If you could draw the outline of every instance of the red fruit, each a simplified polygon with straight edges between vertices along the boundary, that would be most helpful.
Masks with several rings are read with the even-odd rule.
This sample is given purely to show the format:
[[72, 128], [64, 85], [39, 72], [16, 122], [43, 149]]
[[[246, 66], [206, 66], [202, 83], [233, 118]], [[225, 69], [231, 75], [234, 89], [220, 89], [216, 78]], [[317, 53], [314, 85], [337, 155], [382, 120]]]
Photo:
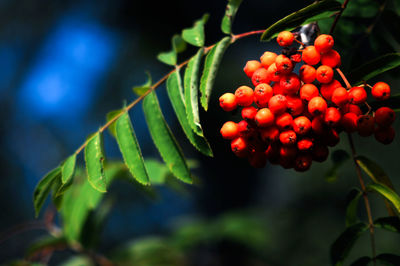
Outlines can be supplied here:
[[287, 103], [287, 112], [293, 116], [294, 117], [298, 116], [303, 113], [304, 107], [304, 105], [302, 101], [299, 97], [295, 96], [288, 95], [287, 97], [286, 95]]
[[293, 121], [293, 117], [288, 113], [284, 113], [280, 115], [275, 119], [275, 124], [277, 125], [280, 130], [287, 130], [291, 129]]
[[364, 137], [369, 136], [373, 134], [375, 129], [375, 121], [374, 117], [367, 115], [362, 115], [358, 117], [357, 122], [357, 130], [359, 134], [359, 135]]
[[225, 123], [224, 124], [221, 129], [220, 132], [223, 138], [228, 139], [233, 139], [238, 137], [239, 135], [239, 129], [238, 125], [235, 122], [229, 121]]
[[290, 56], [290, 60], [295, 63], [297, 63], [301, 62], [302, 58], [301, 59], [301, 54], [294, 54]]
[[354, 104], [347, 104], [341, 107], [342, 114], [345, 114], [350, 112], [356, 114], [358, 116], [362, 114], [362, 112], [359, 106], [358, 106]]
[[387, 83], [383, 82], [377, 82], [373, 87], [371, 90], [372, 95], [375, 99], [380, 100], [387, 100], [390, 96], [390, 87]]
[[297, 153], [297, 150], [295, 146], [281, 146], [279, 150], [279, 154], [282, 159], [287, 160], [292, 160], [296, 157]]
[[274, 119], [275, 119], [274, 115], [269, 108], [261, 108], [257, 113], [255, 117], [256, 124], [260, 127], [266, 127], [270, 126], [274, 123]]
[[316, 144], [313, 149], [312, 157], [314, 161], [321, 162], [325, 161], [328, 157], [329, 153], [329, 148], [328, 150], [327, 146], [320, 144]]
[[282, 55], [278, 55], [275, 60], [276, 67], [278, 72], [282, 74], [288, 74], [292, 72], [293, 68], [293, 64], [291, 60], [286, 56], [281, 54]]
[[256, 115], [258, 110], [255, 107], [251, 106], [247, 106], [249, 107], [244, 107], [241, 112], [242, 118], [246, 120], [254, 120], [255, 116]]
[[294, 169], [297, 171], [302, 172], [306, 171], [311, 167], [312, 161], [312, 156], [307, 154], [302, 154], [298, 156], [297, 156], [294, 163]]
[[269, 66], [273, 63], [274, 63], [277, 56], [277, 54], [273, 52], [266, 51], [260, 58], [261, 63], [264, 68], [268, 69]]
[[334, 104], [338, 106], [342, 106], [346, 104], [348, 101], [348, 92], [345, 88], [341, 87], [337, 87], [333, 92], [331, 100]]
[[299, 71], [300, 79], [305, 83], [312, 83], [316, 78], [316, 72], [315, 68], [309, 65], [302, 65]]
[[257, 168], [261, 168], [265, 167], [265, 166], [267, 162], [267, 157], [264, 152], [258, 151], [255, 152], [250, 154], [249, 158], [249, 162], [251, 166]]
[[319, 134], [317, 135], [321, 135], [325, 133], [326, 133], [326, 126], [322, 117], [320, 116], [314, 117], [311, 123], [311, 127], [314, 133]]
[[287, 101], [286, 97], [280, 94], [276, 95], [275, 95], [270, 98], [268, 105], [269, 108], [273, 114], [278, 115], [284, 113], [287, 109]]
[[305, 116], [299, 116], [293, 120], [293, 129], [295, 132], [296, 133], [300, 135], [304, 135], [308, 133], [311, 129], [312, 128], [312, 124], [310, 120]]
[[321, 53], [325, 53], [331, 50], [334, 44], [334, 40], [332, 36], [330, 35], [325, 34], [321, 34], [315, 39], [314, 44], [315, 47], [317, 51]]
[[314, 145], [314, 141], [313, 143], [312, 139], [308, 138], [304, 138], [300, 140], [297, 143], [297, 148], [301, 151], [307, 151], [311, 150]]
[[362, 87], [354, 87], [352, 88], [351, 88], [348, 94], [349, 102], [353, 104], [361, 104], [365, 102], [367, 98], [367, 94], [364, 88]]
[[280, 82], [275, 82], [272, 86], [273, 90], [273, 94], [275, 95], [280, 94], [282, 94], [283, 96], [284, 92], [279, 83]]
[[336, 51], [332, 49], [331, 50], [321, 55], [321, 64], [329, 66], [332, 68], [335, 68], [340, 66], [341, 64], [341, 59], [340, 54]]
[[268, 74], [268, 78], [270, 81], [279, 82], [280, 78], [280, 75], [278, 71], [277, 70], [276, 64], [274, 63], [270, 65], [267, 70]]
[[267, 107], [268, 103], [268, 102], [273, 95], [273, 90], [271, 86], [265, 83], [261, 83], [255, 87], [254, 94], [255, 102], [257, 105], [257, 106], [262, 108]]
[[314, 46], [308, 46], [303, 50], [302, 54], [302, 58], [305, 63], [309, 65], [315, 65], [319, 63], [321, 57], [319, 52], [318, 52]]
[[317, 87], [313, 84], [304, 84], [300, 89], [300, 98], [305, 101], [309, 101], [313, 98], [319, 96], [319, 91]]
[[323, 114], [324, 114], [327, 108], [327, 104], [325, 100], [321, 97], [318, 96], [311, 99], [308, 104], [308, 110], [311, 115], [316, 116]]
[[245, 138], [240, 137], [233, 139], [231, 142], [231, 149], [235, 154], [237, 156], [242, 158], [247, 156], [248, 154], [248, 144]]
[[259, 61], [255, 60], [249, 60], [251, 61], [247, 61], [247, 62], [243, 70], [244, 70], [245, 74], [250, 78], [251, 78], [256, 70], [262, 67], [261, 63]]
[[269, 83], [269, 76], [268, 71], [264, 68], [258, 68], [254, 73], [251, 78], [252, 80], [253, 85], [256, 86], [262, 83]]
[[287, 31], [283, 31], [279, 33], [277, 37], [277, 41], [280, 46], [288, 46], [292, 45], [292, 44], [294, 40], [294, 36], [291, 32]]
[[284, 145], [292, 145], [296, 143], [297, 138], [296, 133], [292, 130], [288, 130], [280, 133], [279, 138], [280, 142]]
[[331, 82], [333, 78], [334, 73], [332, 68], [326, 65], [322, 65], [316, 69], [316, 79], [321, 83], [326, 84]]
[[248, 106], [252, 104], [253, 102], [254, 97], [254, 93], [252, 89], [250, 87], [246, 86], [240, 86], [235, 92], [236, 100], [237, 104], [241, 106]]
[[328, 107], [326, 111], [324, 117], [324, 122], [329, 126], [334, 126], [338, 124], [340, 122], [341, 118], [341, 114], [339, 110], [337, 108], [333, 107]]
[[355, 132], [357, 129], [357, 123], [358, 115], [354, 113], [350, 112], [349, 113], [345, 113], [342, 117], [340, 123], [344, 130], [345, 131], [349, 133]]
[[395, 119], [395, 114], [394, 110], [388, 107], [381, 107], [375, 111], [375, 123], [380, 127], [388, 127], [392, 125]]
[[395, 135], [395, 129], [394, 131], [393, 127], [378, 127], [375, 131], [374, 133], [375, 139], [381, 143], [386, 145], [391, 143], [394, 139]]
[[230, 93], [224, 93], [219, 99], [220, 104], [221, 108], [225, 111], [232, 111], [237, 108], [236, 96], [234, 94]]
[[278, 140], [279, 140], [279, 136], [280, 132], [277, 127], [273, 126], [271, 126], [269, 127], [260, 129], [260, 136], [263, 141], [268, 142], [274, 142]]
[[281, 77], [280, 82], [280, 86], [283, 90], [285, 94], [289, 95], [291, 94], [295, 94], [299, 91], [301, 84], [299, 77], [294, 73], [290, 73], [292, 74], [285, 75]]
[[326, 84], [322, 84], [320, 90], [322, 96], [327, 100], [331, 100], [332, 96], [333, 93], [335, 89], [342, 86], [340, 82], [336, 80], [332, 80], [330, 83]]
[[242, 137], [246, 137], [246, 136], [250, 135], [253, 130], [252, 129], [250, 126], [247, 121], [243, 120], [241, 120], [241, 121], [237, 123], [239, 132], [239, 135]]

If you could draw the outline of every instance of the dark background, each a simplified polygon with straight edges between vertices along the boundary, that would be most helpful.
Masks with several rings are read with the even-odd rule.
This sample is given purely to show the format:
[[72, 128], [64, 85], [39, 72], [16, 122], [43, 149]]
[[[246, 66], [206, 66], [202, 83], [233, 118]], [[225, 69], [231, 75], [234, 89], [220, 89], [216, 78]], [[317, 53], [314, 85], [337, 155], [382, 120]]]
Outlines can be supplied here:
[[[226, 1], [64, 1], [1, 0], [0, 5], [0, 158], [0, 263], [22, 257], [29, 244], [43, 234], [45, 230], [19, 230], [34, 220], [32, 193], [35, 186], [42, 176], [70, 154], [84, 141], [85, 137], [103, 125], [107, 111], [121, 107], [124, 99], [129, 102], [135, 99], [130, 87], [145, 82], [145, 71], [149, 71], [156, 81], [171, 69], [156, 60], [157, 53], [170, 50], [170, 38], [207, 12], [211, 16], [206, 26], [206, 44], [216, 43], [222, 36], [219, 25], [225, 9]], [[191, 193], [182, 195], [167, 188], [160, 188], [161, 199], [154, 202], [138, 193], [134, 187], [115, 184], [109, 193], [116, 201], [101, 237], [99, 250], [105, 253], [128, 240], [154, 235], [170, 235], [173, 222], [182, 217], [200, 217], [211, 221], [228, 212], [250, 212], [264, 224], [267, 234], [264, 246], [255, 251], [244, 245], [221, 241], [196, 248], [191, 259], [192, 265], [234, 265], [287, 265], [327, 265], [329, 261], [329, 246], [344, 228], [345, 198], [351, 187], [358, 186], [354, 168], [349, 160], [340, 168], [338, 181], [329, 183], [324, 178], [332, 163], [314, 164], [311, 170], [302, 174], [270, 165], [261, 170], [251, 168], [246, 161], [235, 158], [230, 151], [229, 144], [220, 137], [219, 129], [223, 122], [231, 118], [218, 107], [218, 96], [250, 82], [241, 70], [248, 59], [257, 59], [265, 50], [280, 51], [275, 42], [260, 43], [255, 36], [238, 41], [226, 53], [218, 74], [208, 113], [200, 113], [205, 133], [214, 151], [215, 158], [205, 158], [194, 150], [185, 138], [173, 113], [162, 85], [157, 91], [165, 116], [188, 157], [198, 160], [200, 164], [194, 172], [202, 182], [201, 186], [187, 188]], [[248, 0], [243, 2], [237, 15], [233, 29], [235, 33], [263, 29], [284, 16], [303, 7], [312, 1], [262, 1]], [[389, 146], [380, 145], [372, 138], [364, 139], [354, 136], [358, 151], [381, 163], [398, 188], [400, 184], [397, 174], [400, 169], [397, 155], [400, 148], [398, 138]], [[345, 60], [350, 61], [348, 68], [385, 53], [387, 48], [362, 44], [356, 52], [352, 50], [348, 39], [362, 36], [363, 29], [348, 26], [338, 26], [337, 47]], [[145, 158], [160, 158], [152, 143], [145, 124], [141, 107], [137, 106], [130, 113]], [[377, 237], [379, 250], [395, 252], [400, 239], [383, 233]], [[117, 144], [106, 135], [106, 150], [109, 158], [120, 159]], [[369, 240], [367, 234], [351, 255], [355, 259], [360, 254], [369, 254]], [[372, 197], [373, 216], [385, 215], [383, 203], [378, 197]], [[398, 92], [399, 81], [394, 72], [384, 79], [391, 83], [394, 93]], [[333, 149], [348, 149], [347, 137], [343, 134], [341, 144]], [[194, 53], [195, 48], [189, 48], [179, 59], [184, 60]], [[362, 21], [367, 27], [375, 16], [370, 16]], [[56, 263], [59, 259], [56, 253], [50, 263]], [[364, 217], [364, 209], [360, 207], [360, 215]], [[366, 2], [358, 0], [354, 5]], [[68, 255], [61, 254], [61, 260]]]

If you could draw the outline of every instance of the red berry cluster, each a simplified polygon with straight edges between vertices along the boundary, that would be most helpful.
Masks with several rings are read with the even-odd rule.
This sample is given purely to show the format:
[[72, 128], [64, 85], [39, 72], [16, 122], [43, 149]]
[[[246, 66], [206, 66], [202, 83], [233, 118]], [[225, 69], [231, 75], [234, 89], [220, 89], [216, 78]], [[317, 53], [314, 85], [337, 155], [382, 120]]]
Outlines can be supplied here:
[[[324, 34], [318, 36], [313, 45], [308, 46], [301, 50], [291, 47], [294, 41], [299, 42], [291, 32], [285, 31], [278, 34], [277, 43], [284, 48], [280, 55], [269, 51], [265, 52], [259, 60], [248, 61], [244, 68], [244, 72], [252, 81], [254, 89], [248, 86], [240, 86], [234, 93], [225, 93], [219, 99], [221, 108], [226, 111], [233, 111], [239, 106], [243, 107], [241, 111], [242, 120], [237, 123], [229, 121], [222, 126], [221, 131], [223, 138], [231, 140], [231, 150], [239, 157], [247, 157], [252, 167], [264, 167], [268, 160], [273, 164], [279, 164], [285, 168], [293, 168], [298, 171], [305, 171], [309, 169], [313, 160], [319, 162], [325, 161], [329, 153], [328, 147], [332, 147], [338, 144], [340, 139], [339, 134], [342, 130], [349, 133], [357, 132], [362, 136], [370, 136], [374, 133], [376, 140], [387, 145], [393, 141], [395, 134], [392, 124], [395, 118], [395, 114], [393, 110], [387, 107], [382, 107], [373, 112], [366, 101], [367, 97], [366, 87], [371, 88], [371, 95], [378, 100], [384, 100], [390, 97], [390, 86], [383, 82], [376, 83], [373, 87], [367, 84], [355, 87], [351, 87], [339, 68], [341, 61], [339, 53], [332, 49], [334, 42], [332, 36]], [[334, 77], [335, 71], [339, 73], [346, 84], [346, 88]], [[303, 61], [298, 74], [293, 72], [295, 65]], [[359, 105], [366, 105], [370, 111], [364, 114]]]

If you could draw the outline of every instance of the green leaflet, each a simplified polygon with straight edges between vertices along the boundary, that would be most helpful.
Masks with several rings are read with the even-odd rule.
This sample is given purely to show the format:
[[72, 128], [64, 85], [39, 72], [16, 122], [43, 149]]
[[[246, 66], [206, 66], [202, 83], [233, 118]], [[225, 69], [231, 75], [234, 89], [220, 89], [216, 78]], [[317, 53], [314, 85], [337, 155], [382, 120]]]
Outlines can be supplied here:
[[235, 16], [240, 5], [242, 1], [243, 0], [228, 0], [228, 3], [226, 9], [225, 14], [222, 20], [221, 25], [221, 30], [226, 34], [230, 34], [232, 31], [232, 24]]
[[191, 58], [186, 68], [184, 76], [184, 91], [185, 97], [186, 113], [188, 118], [189, 124], [196, 134], [200, 136], [204, 136], [203, 133], [200, 122], [199, 110], [198, 95], [198, 81], [199, 71], [201, 60], [204, 50], [203, 48], [200, 48], [196, 54], [196, 55]]
[[[106, 121], [108, 122], [113, 119], [117, 116], [120, 115], [123, 110], [121, 109], [117, 109], [119, 110], [114, 110], [107, 113], [106, 117]], [[115, 121], [109, 125], [108, 130], [111, 135], [115, 138], [116, 138], [115, 123], [116, 125]]]
[[172, 50], [167, 52], [163, 52], [158, 54], [157, 57], [158, 60], [166, 64], [174, 66], [177, 64], [177, 54], [184, 51], [186, 48], [186, 43], [180, 35], [176, 34], [172, 37], [171, 41], [172, 45]]
[[138, 182], [144, 185], [149, 185], [149, 179], [144, 163], [143, 158], [133, 127], [130, 119], [128, 113], [124, 113], [116, 122], [116, 134], [118, 145], [123, 157], [124, 161], [132, 175]]
[[166, 123], [160, 108], [156, 94], [152, 92], [145, 97], [143, 101], [143, 108], [146, 120], [151, 136], [164, 161], [174, 176], [186, 183], [192, 183], [192, 178], [187, 165], [182, 151], [171, 131]]
[[187, 45], [186, 44], [186, 43], [180, 35], [176, 34], [172, 37], [172, 47], [174, 52], [175, 50], [175, 53], [180, 53], [184, 51], [185, 51]]
[[371, 184], [367, 186], [367, 189], [370, 191], [374, 191], [380, 194], [393, 204], [397, 211], [398, 212], [400, 213], [400, 197], [391, 189], [387, 186], [383, 184], [379, 183], [374, 183], [376, 184]]
[[205, 138], [195, 134], [190, 125], [187, 118], [185, 105], [184, 98], [182, 91], [183, 90], [182, 86], [181, 77], [179, 73], [179, 69], [178, 69], [169, 76], [166, 83], [168, 95], [179, 122], [185, 134], [192, 145], [198, 150], [205, 155], [213, 157], [213, 153], [209, 144]]
[[74, 154], [67, 158], [67, 160], [62, 164], [61, 168], [62, 176], [62, 183], [65, 184], [71, 179], [73, 175], [75, 170], [76, 158], [76, 154]]
[[201, 19], [197, 20], [192, 28], [184, 29], [182, 32], [182, 38], [188, 43], [194, 46], [200, 47], [204, 46], [205, 37], [204, 36], [204, 26], [208, 19], [209, 15], [205, 14]]
[[348, 195], [347, 199], [346, 218], [346, 227], [352, 226], [353, 225], [359, 221], [357, 214], [358, 203], [361, 196], [362, 196], [362, 192], [358, 189], [352, 189]]
[[272, 25], [265, 30], [261, 37], [261, 41], [268, 41], [275, 37], [279, 32], [286, 30], [290, 31], [298, 27], [312, 22], [331, 17], [335, 12], [340, 10], [342, 4], [339, 2], [331, 0], [323, 0], [314, 3], [287, 16]]
[[201, 101], [203, 107], [207, 112], [208, 108], [208, 105], [215, 80], [219, 66], [224, 54], [230, 43], [231, 39], [230, 37], [225, 37], [214, 46], [210, 51], [206, 57], [203, 72], [200, 83]]
[[105, 174], [104, 171], [104, 164], [105, 156], [103, 150], [102, 136], [100, 132], [96, 132], [94, 136], [89, 139], [84, 151], [84, 155], [85, 159], [87, 172], [88, 176], [88, 180], [92, 187], [100, 192], [106, 192], [106, 187], [107, 187]]
[[400, 233], [400, 218], [396, 216], [390, 216], [388, 217], [383, 217], [379, 218], [374, 221], [374, 225], [375, 227], [385, 229], [392, 232]]
[[177, 55], [175, 51], [173, 49], [172, 51], [166, 52], [162, 52], [157, 55], [157, 59], [162, 62], [166, 64], [174, 66], [177, 62]]
[[354, 85], [362, 83], [362, 81], [367, 81], [372, 78], [378, 75], [395, 68], [400, 66], [400, 53], [390, 53], [392, 54], [387, 54], [372, 60], [364, 64], [350, 72], [348, 76], [350, 83]]
[[40, 211], [50, 191], [55, 180], [60, 177], [61, 173], [61, 168], [57, 167], [45, 175], [39, 182], [36, 187], [34, 191], [33, 197], [33, 201], [35, 210], [35, 217], [38, 217]]
[[147, 78], [146, 82], [141, 85], [135, 86], [132, 89], [134, 93], [135, 94], [139, 96], [140, 96], [147, 92], [150, 88], [152, 84], [152, 78], [150, 73], [146, 71]]

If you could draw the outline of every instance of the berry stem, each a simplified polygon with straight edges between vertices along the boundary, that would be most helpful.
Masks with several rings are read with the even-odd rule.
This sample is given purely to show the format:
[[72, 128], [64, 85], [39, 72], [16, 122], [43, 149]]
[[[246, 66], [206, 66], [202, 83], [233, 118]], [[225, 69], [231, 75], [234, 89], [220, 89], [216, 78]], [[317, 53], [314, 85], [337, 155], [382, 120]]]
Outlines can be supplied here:
[[347, 89], [351, 89], [351, 85], [348, 81], [346, 77], [340, 69], [341, 68], [336, 68], [336, 70], [339, 74], [344, 82], [345, 82]]
[[337, 14], [333, 23], [330, 29], [329, 34], [332, 35], [337, 24], [341, 16], [347, 5], [350, 0], [345, 0], [343, 4], [342, 3], [342, 7], [338, 14]]
[[298, 41], [296, 37], [294, 40], [295, 42], [296, 40], [296, 42], [304, 47], [306, 46], [304, 43], [299, 40]]
[[364, 181], [362, 177], [361, 170], [359, 165], [356, 159], [356, 155], [355, 146], [353, 141], [352, 136], [349, 132], [348, 135], [349, 143], [350, 145], [352, 158], [355, 165], [356, 170], [359, 181], [363, 194], [364, 204], [367, 212], [369, 231], [370, 232], [371, 244], [372, 253], [374, 265], [376, 265], [376, 252], [375, 241], [374, 226], [371, 211], [371, 209]]

